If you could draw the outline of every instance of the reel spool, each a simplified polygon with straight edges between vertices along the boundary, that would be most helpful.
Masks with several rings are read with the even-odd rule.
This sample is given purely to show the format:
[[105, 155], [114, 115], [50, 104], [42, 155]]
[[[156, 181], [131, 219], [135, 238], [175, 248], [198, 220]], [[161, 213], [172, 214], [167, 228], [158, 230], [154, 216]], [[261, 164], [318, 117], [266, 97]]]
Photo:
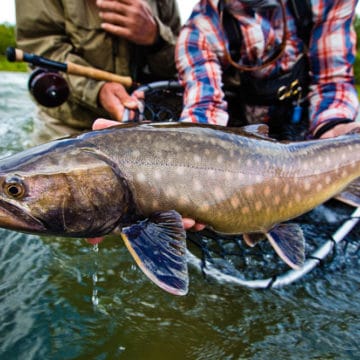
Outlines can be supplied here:
[[70, 93], [68, 85], [66, 81], [58, 72], [52, 71], [47, 70], [42, 68], [36, 68], [32, 73], [29, 79], [28, 83], [28, 87], [31, 94], [36, 101], [41, 105], [47, 107], [55, 107], [59, 106], [65, 102], [68, 98]]

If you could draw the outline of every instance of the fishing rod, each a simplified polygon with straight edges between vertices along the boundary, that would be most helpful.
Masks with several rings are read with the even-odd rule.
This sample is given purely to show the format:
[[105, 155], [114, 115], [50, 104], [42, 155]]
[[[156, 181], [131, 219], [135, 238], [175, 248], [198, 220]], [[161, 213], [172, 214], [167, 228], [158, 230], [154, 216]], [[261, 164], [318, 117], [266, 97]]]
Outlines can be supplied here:
[[31, 93], [40, 104], [47, 107], [53, 107], [61, 105], [69, 97], [69, 88], [66, 81], [58, 72], [81, 76], [96, 80], [119, 83], [125, 87], [129, 88], [135, 85], [131, 77], [118, 75], [110, 72], [69, 62], [65, 63], [52, 60], [44, 57], [29, 53], [13, 47], [8, 47], [6, 51], [6, 57], [9, 62], [26, 62], [38, 67], [29, 78], [29, 89]]

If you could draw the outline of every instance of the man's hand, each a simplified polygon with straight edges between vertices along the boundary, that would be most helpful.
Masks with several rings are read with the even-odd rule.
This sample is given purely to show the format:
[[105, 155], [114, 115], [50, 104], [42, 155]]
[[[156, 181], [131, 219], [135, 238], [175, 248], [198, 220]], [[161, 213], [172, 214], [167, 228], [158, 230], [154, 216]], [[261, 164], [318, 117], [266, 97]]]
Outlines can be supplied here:
[[323, 139], [327, 138], [331, 138], [347, 134], [353, 132], [359, 132], [360, 134], [360, 123], [358, 122], [350, 122], [352, 123], [340, 124], [338, 125], [323, 134], [320, 138]]
[[156, 42], [158, 35], [158, 26], [153, 16], [151, 8], [146, 1], [142, 0], [97, 0], [96, 3], [100, 11], [99, 15], [103, 21], [102, 25], [101, 25], [104, 30], [112, 34], [125, 39], [139, 45], [152, 45]]
[[133, 110], [137, 109], [138, 105], [136, 97], [130, 96], [122, 85], [117, 83], [109, 82], [104, 84], [101, 88], [99, 92], [98, 98], [99, 102], [104, 109], [112, 116], [112, 118], [118, 121], [122, 121], [124, 110], [126, 108]]
[[[92, 128], [94, 130], [98, 130], [118, 125], [118, 122], [101, 118], [94, 120], [94, 122]], [[194, 219], [186, 218], [182, 218], [184, 228], [187, 230], [201, 231], [205, 228], [205, 224], [197, 223], [196, 223]]]

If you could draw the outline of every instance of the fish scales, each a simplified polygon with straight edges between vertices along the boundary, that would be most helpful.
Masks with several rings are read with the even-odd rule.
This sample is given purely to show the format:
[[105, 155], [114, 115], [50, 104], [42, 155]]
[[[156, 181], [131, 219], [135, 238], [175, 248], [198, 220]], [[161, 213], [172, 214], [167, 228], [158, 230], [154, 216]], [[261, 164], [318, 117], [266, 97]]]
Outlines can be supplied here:
[[111, 134], [112, 139], [107, 137], [93, 137], [95, 145], [119, 164], [122, 173], [130, 185], [138, 208], [146, 217], [154, 211], [175, 208], [183, 215], [194, 218], [200, 222], [208, 224], [217, 231], [225, 233], [236, 233], [262, 231], [269, 229], [276, 223], [290, 219], [309, 210], [333, 196], [351, 180], [360, 175], [359, 156], [360, 144], [354, 138], [286, 144], [246, 137], [207, 128], [151, 127], [144, 126]]

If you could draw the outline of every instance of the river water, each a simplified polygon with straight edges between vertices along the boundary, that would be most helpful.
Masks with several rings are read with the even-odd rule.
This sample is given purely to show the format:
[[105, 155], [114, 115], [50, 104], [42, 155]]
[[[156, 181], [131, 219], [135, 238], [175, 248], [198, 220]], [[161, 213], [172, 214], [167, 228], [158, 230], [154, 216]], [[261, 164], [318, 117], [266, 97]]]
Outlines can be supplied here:
[[[26, 235], [0, 229], [0, 359], [173, 359], [335, 359], [360, 359], [360, 354], [360, 291], [359, 255], [338, 258], [295, 283], [282, 289], [252, 290], [227, 283], [222, 283], [206, 278], [195, 267], [190, 267], [190, 291], [186, 297], [175, 297], [164, 292], [149, 282], [136, 266], [119, 238], [109, 237], [96, 248], [79, 239], [54, 238]], [[26, 88], [27, 74], [0, 73], [0, 156], [5, 156], [29, 146], [36, 111]]]

